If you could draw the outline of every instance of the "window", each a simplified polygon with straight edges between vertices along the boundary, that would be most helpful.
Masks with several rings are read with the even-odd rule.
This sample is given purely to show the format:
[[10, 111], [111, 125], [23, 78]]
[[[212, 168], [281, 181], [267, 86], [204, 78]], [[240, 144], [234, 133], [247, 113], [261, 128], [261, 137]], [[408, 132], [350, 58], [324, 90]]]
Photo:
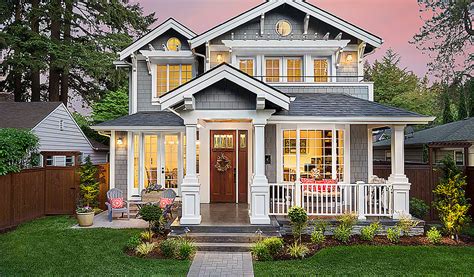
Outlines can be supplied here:
[[314, 82], [327, 82], [328, 78], [328, 60], [326, 59], [317, 59], [315, 60], [314, 61]]
[[167, 49], [170, 51], [179, 51], [181, 47], [181, 41], [177, 38], [173, 37], [169, 39], [168, 38], [167, 45]]
[[301, 82], [302, 78], [302, 62], [301, 58], [288, 58], [286, 59], [287, 65], [287, 81], [290, 82]]
[[239, 64], [239, 66], [240, 70], [251, 76], [254, 76], [254, 60], [252, 59], [240, 59]]
[[280, 80], [280, 59], [278, 58], [267, 58], [266, 61], [266, 81], [269, 82], [279, 82]]
[[286, 20], [281, 20], [277, 22], [276, 27], [276, 31], [279, 35], [284, 37], [289, 35], [292, 31], [292, 27], [290, 23]]
[[156, 93], [158, 97], [167, 92], [174, 89], [179, 86], [187, 82], [192, 79], [192, 65], [186, 64], [175, 64], [171, 65], [157, 65], [156, 89]]
[[214, 143], [213, 146], [214, 149], [232, 149], [234, 148], [233, 141], [233, 135], [214, 135], [213, 138]]
[[75, 156], [55, 155], [53, 156], [46, 156], [46, 166], [65, 166], [70, 167], [75, 166]]
[[451, 158], [455, 161], [456, 165], [461, 166], [465, 165], [464, 164], [464, 154], [462, 149], [440, 149], [435, 151], [435, 163], [438, 164], [442, 164], [442, 162], [447, 156], [451, 156]]
[[144, 185], [145, 187], [152, 186], [159, 183], [158, 176], [158, 135], [144, 135], [144, 164], [145, 168]]
[[139, 159], [140, 155], [139, 140], [139, 135], [134, 135], [133, 142], [134, 158], [133, 163], [134, 173], [134, 177], [133, 188], [138, 189], [139, 187]]
[[74, 156], [66, 156], [65, 162], [65, 166], [73, 166], [75, 165]]
[[336, 179], [339, 181], [344, 181], [344, 131], [335, 129], [323, 130], [303, 129], [299, 130], [283, 130], [283, 182], [295, 182], [299, 173], [300, 178], [305, 178], [317, 180], [330, 179]]

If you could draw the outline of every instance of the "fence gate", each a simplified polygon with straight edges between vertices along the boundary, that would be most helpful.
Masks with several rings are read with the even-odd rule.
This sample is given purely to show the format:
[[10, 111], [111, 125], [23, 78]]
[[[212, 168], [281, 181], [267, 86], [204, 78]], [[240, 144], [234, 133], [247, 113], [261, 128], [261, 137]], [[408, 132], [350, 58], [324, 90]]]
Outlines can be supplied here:
[[74, 212], [79, 191], [79, 177], [76, 167], [46, 167], [45, 172], [45, 215], [64, 214], [72, 214]]

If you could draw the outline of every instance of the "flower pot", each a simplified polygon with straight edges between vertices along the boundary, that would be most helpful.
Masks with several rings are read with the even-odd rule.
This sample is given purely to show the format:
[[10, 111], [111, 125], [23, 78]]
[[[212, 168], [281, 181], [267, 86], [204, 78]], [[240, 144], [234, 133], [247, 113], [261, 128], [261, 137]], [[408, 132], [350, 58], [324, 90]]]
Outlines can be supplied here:
[[77, 213], [77, 217], [79, 225], [79, 226], [84, 227], [92, 226], [95, 213], [93, 212], [89, 212], [87, 213]]

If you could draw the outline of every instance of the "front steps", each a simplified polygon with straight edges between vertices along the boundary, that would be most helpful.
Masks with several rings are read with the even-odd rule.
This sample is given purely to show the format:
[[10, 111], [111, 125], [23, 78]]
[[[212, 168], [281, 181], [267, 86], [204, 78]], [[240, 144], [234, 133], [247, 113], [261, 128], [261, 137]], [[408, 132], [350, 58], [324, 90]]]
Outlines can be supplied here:
[[[217, 225], [195, 225], [183, 226], [178, 223], [180, 222], [174, 222], [171, 227], [172, 231], [169, 235], [170, 238], [182, 236], [186, 236], [194, 242], [200, 251], [211, 251], [234, 252], [244, 252], [249, 251], [252, 246], [259, 238], [258, 234], [261, 230], [261, 237], [281, 237], [278, 224], [275, 220], [271, 225], [231, 225], [225, 226]], [[185, 234], [185, 230], [189, 230], [187, 234]]]

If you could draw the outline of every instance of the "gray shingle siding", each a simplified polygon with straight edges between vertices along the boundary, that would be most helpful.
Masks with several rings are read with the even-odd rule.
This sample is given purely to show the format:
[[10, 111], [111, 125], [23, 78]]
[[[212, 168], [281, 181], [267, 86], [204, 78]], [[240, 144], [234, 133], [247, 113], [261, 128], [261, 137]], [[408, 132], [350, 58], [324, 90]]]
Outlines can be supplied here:
[[368, 180], [368, 136], [367, 125], [351, 125], [350, 130], [350, 169], [351, 183], [354, 183], [358, 181], [362, 181], [367, 182]]
[[[337, 82], [357, 82], [358, 78], [353, 76], [358, 76], [358, 62], [354, 62], [350, 64], [340, 64], [336, 71], [337, 78]], [[349, 77], [344, 77], [344, 76], [348, 76]], [[369, 98], [365, 98], [363, 99], [367, 99]]]
[[146, 63], [145, 61], [138, 61], [137, 68], [137, 78], [138, 82], [137, 87], [137, 111], [158, 111], [158, 107], [152, 105], [152, 76], [149, 74]]
[[127, 187], [128, 189], [127, 182], [127, 132], [116, 132], [116, 137], [121, 137], [124, 142], [120, 145], [116, 144], [115, 155], [115, 187], [123, 191], [125, 196], [127, 193]]
[[326, 86], [323, 85], [319, 86], [278, 86], [277, 84], [273, 86], [284, 93], [292, 94], [297, 93], [330, 93], [345, 94], [366, 100], [369, 100], [369, 90], [368, 86], [353, 86], [349, 85], [345, 86], [334, 86], [329, 84]]
[[272, 183], [276, 183], [277, 179], [276, 177], [277, 173], [276, 162], [277, 157], [276, 156], [276, 125], [272, 124], [269, 124], [265, 126], [265, 155], [270, 155], [271, 157], [271, 163], [269, 164], [265, 164], [265, 173], [269, 182]]
[[210, 86], [194, 95], [196, 107], [197, 110], [220, 110], [224, 109], [239, 110], [254, 110], [256, 107], [256, 95], [241, 87], [230, 82], [231, 81], [224, 80]]

